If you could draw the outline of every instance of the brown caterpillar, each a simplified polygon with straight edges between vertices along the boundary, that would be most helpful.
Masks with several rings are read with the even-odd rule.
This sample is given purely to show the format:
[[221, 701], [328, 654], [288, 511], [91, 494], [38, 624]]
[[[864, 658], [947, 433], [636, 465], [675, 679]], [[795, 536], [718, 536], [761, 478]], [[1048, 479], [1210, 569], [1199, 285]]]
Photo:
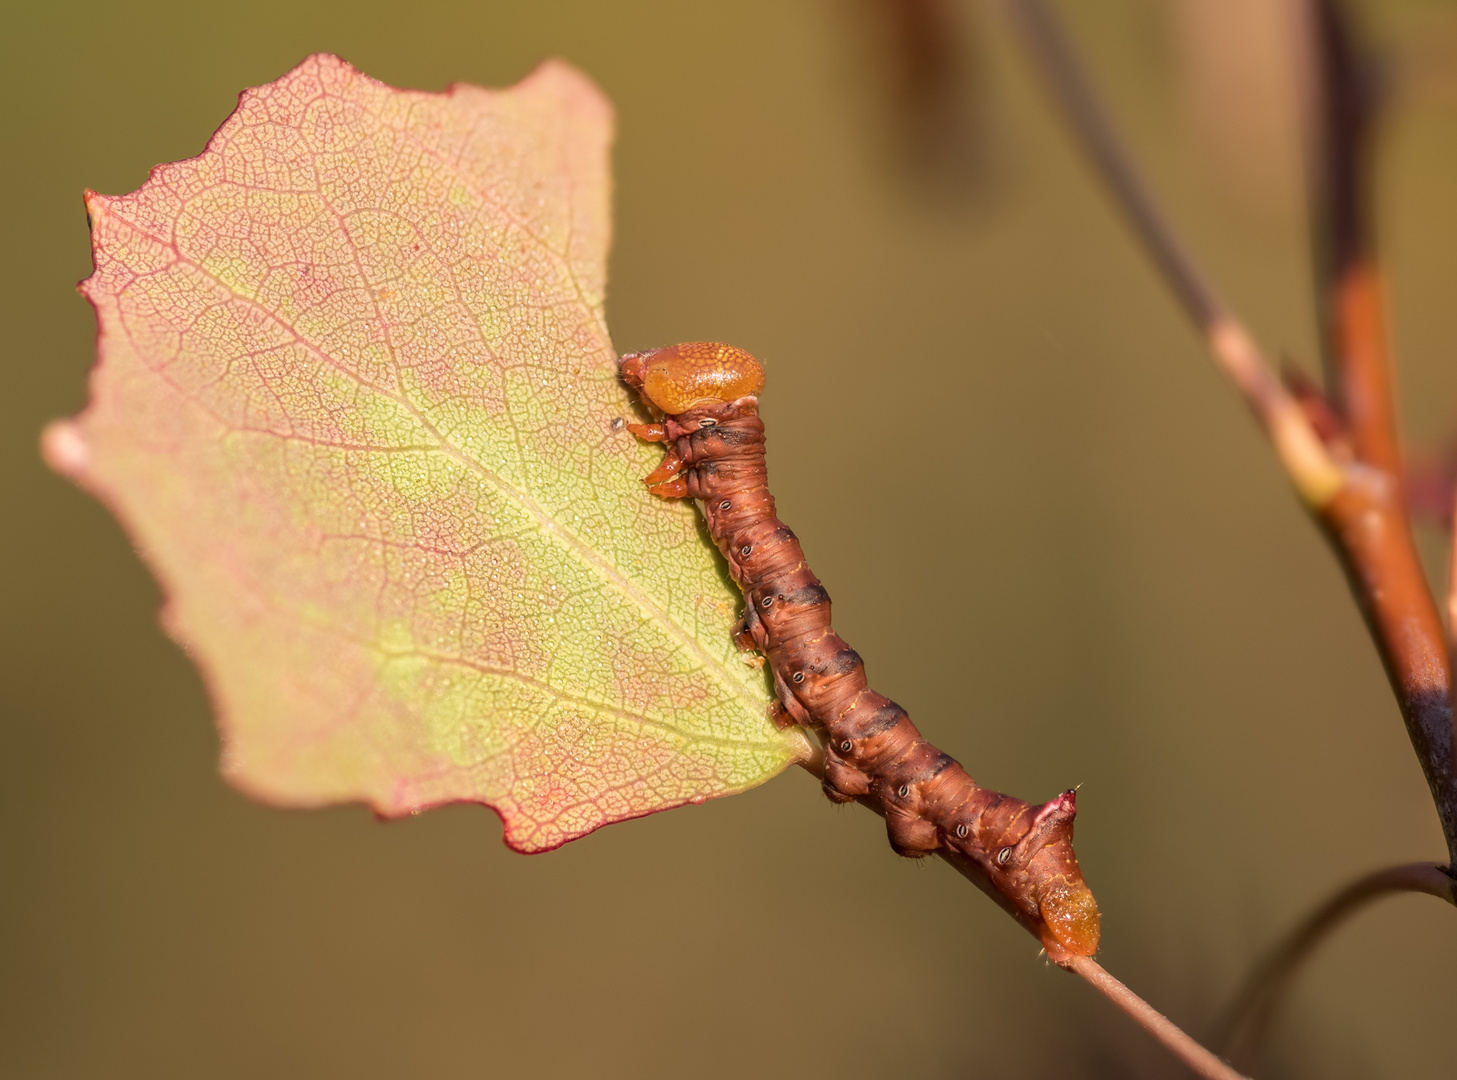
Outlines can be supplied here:
[[623, 378], [662, 421], [627, 426], [639, 438], [668, 444], [665, 461], [644, 480], [656, 496], [700, 499], [709, 529], [747, 603], [735, 638], [741, 648], [761, 650], [771, 667], [778, 705], [793, 721], [817, 731], [825, 743], [824, 791], [835, 802], [858, 799], [883, 812], [892, 846], [902, 855], [919, 858], [943, 846], [977, 865], [1004, 904], [1041, 938], [1052, 957], [1096, 953], [1100, 923], [1098, 908], [1080, 870], [1072, 845], [1075, 793], [1069, 789], [1041, 807], [978, 786], [956, 761], [923, 739], [903, 708], [868, 688], [862, 659], [830, 626], [830, 597], [807, 565], [796, 535], [778, 519], [767, 485], [763, 424], [757, 411], [764, 370], [751, 354], [720, 343], [690, 343], [625, 355], [619, 363]]

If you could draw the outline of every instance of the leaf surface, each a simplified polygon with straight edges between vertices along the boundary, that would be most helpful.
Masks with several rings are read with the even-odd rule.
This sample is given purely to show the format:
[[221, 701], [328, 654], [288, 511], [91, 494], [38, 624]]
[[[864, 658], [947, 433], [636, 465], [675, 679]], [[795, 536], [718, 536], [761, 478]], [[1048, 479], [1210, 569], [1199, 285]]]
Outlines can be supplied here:
[[769, 723], [767, 682], [731, 646], [736, 594], [720, 573], [690, 507], [649, 498], [640, 480], [659, 456], [621, 429], [633, 406], [618, 378], [602, 311], [609, 221], [610, 104], [582, 74], [553, 61], [504, 92], [457, 85], [442, 95], [397, 90], [367, 78], [336, 57], [316, 55], [276, 82], [247, 92], [199, 158], [158, 167], [138, 192], [118, 198], [87, 193], [96, 271], [81, 286], [99, 316], [98, 356], [88, 409], [43, 436], [46, 458], [113, 508], [165, 588], [164, 624], [204, 671], [220, 722], [225, 776], [265, 801], [301, 807], [361, 799], [386, 816], [462, 799], [493, 805], [518, 851], [546, 850], [609, 822], [745, 789], [774, 775], [805, 750], [802, 736]]

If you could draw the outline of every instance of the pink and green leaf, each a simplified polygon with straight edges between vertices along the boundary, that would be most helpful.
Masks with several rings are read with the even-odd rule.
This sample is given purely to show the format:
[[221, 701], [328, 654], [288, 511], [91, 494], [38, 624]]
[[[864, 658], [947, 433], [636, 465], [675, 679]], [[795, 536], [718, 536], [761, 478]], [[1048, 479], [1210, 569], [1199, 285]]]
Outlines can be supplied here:
[[610, 104], [586, 78], [551, 62], [508, 91], [456, 86], [442, 95], [394, 90], [322, 54], [271, 84], [248, 92], [199, 158], [159, 167], [135, 194], [87, 197], [96, 270], [81, 287], [99, 315], [99, 344], [88, 409], [45, 433], [46, 458], [115, 510], [166, 591], [165, 625], [203, 670], [220, 719], [224, 772], [236, 786], [266, 801], [301, 807], [361, 799], [388, 816], [456, 800], [489, 803], [503, 816], [507, 843], [522, 851], [546, 850], [607, 823], [753, 787], [805, 752], [803, 735], [770, 724], [766, 680], [736, 653], [729, 637], [737, 598], [701, 537], [692, 507], [648, 498], [640, 481], [656, 457], [621, 427], [632, 411], [602, 315], [609, 217]]

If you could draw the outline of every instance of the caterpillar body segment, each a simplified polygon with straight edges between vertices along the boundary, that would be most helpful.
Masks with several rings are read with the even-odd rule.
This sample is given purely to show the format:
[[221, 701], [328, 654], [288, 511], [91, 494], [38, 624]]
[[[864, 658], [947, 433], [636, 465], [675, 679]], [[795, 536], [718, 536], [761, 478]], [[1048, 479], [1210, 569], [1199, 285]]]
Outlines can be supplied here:
[[627, 427], [636, 437], [667, 444], [664, 462], [645, 479], [654, 496], [700, 500], [708, 530], [743, 594], [746, 608], [734, 637], [741, 648], [761, 651], [771, 668], [778, 705], [788, 719], [816, 731], [825, 743], [824, 791], [833, 801], [866, 800], [883, 812], [891, 845], [902, 855], [919, 858], [944, 847], [974, 862], [1005, 905], [1040, 936], [1052, 957], [1096, 953], [1101, 919], [1072, 847], [1076, 794], [1070, 790], [1039, 806], [978, 786], [959, 763], [924, 740], [904, 709], [868, 687], [861, 656], [832, 629], [830, 596], [808, 565], [797, 536], [779, 520], [769, 487], [757, 395], [764, 383], [763, 367], [748, 353], [726, 344], [699, 342], [629, 354], [619, 361], [623, 379], [662, 420]]

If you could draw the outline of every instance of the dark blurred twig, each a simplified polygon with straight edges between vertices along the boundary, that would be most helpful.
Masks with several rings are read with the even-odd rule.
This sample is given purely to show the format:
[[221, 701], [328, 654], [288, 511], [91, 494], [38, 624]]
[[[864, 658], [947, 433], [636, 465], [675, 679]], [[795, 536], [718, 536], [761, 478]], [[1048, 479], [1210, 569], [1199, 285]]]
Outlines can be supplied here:
[[883, 33], [886, 54], [893, 72], [895, 91], [905, 112], [924, 116], [944, 112], [947, 100], [959, 90], [964, 63], [950, 3], [946, 0], [861, 0], [869, 6]]
[[873, 55], [887, 82], [888, 118], [896, 144], [896, 158], [922, 180], [938, 182], [942, 190], [963, 195], [974, 186], [984, 163], [984, 133], [976, 103], [976, 65], [966, 27], [961, 24], [956, 0], [854, 0], [852, 7], [866, 24]]
[[[1451, 859], [1457, 862], [1457, 765], [1453, 758], [1453, 721], [1447, 639], [1413, 541], [1398, 479], [1380, 460], [1368, 458], [1352, 433], [1341, 432], [1328, 444], [1300, 401], [1281, 383], [1246, 331], [1223, 305], [1176, 239], [1113, 129], [1054, 14], [1042, 0], [1006, 0], [1029, 54], [1075, 134], [1138, 236], [1203, 334], [1215, 359], [1235, 383], [1263, 425], [1293, 483], [1336, 550], [1384, 664], [1435, 802]], [[1390, 402], [1389, 388], [1373, 393], [1368, 385], [1377, 371], [1370, 349], [1352, 351], [1352, 363], [1339, 365], [1339, 377], [1355, 366], [1366, 402]], [[1371, 293], [1352, 307], [1353, 340], [1366, 346], [1381, 328], [1369, 325]], [[1379, 455], [1381, 408], [1361, 408], [1369, 451]], [[1348, 439], [1357, 448], [1352, 461], [1342, 452]], [[1349, 427], [1358, 414], [1339, 411]], [[1385, 378], [1384, 351], [1379, 350], [1381, 379]]]
[[1096, 96], [1091, 93], [1089, 80], [1065, 33], [1050, 10], [1043, 3], [1009, 0], [1008, 6], [1022, 40], [1067, 121], [1124, 214], [1189, 315], [1204, 330], [1229, 319], [1225, 309], [1171, 229]]
[[1278, 1006], [1303, 962], [1344, 922], [1375, 899], [1401, 893], [1425, 893], [1457, 905], [1457, 881], [1433, 862], [1393, 866], [1368, 874], [1347, 885], [1310, 914], [1273, 949], [1248, 978], [1229, 1009], [1221, 1027], [1226, 1034], [1219, 1040], [1227, 1059], [1239, 1068], [1252, 1068], [1257, 1048]]
[[1039, 0], [1007, 0], [1007, 5], [1029, 55], [1081, 145], [1190, 318], [1203, 332], [1214, 358], [1236, 384], [1266, 430], [1290, 476], [1309, 504], [1327, 502], [1343, 483], [1342, 473], [1294, 396], [1289, 393], [1242, 325], [1232, 316], [1177, 239], [1110, 122], [1064, 32], [1049, 8]]

